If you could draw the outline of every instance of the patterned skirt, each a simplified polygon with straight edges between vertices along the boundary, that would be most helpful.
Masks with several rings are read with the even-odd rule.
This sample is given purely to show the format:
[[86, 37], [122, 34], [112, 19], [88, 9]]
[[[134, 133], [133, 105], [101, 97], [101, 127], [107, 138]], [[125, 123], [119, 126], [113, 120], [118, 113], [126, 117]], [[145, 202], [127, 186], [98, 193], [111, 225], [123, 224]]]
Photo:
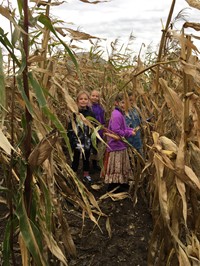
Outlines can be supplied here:
[[133, 173], [131, 168], [130, 161], [127, 148], [125, 150], [109, 152], [106, 153], [104, 159], [104, 166], [102, 171], [101, 176], [104, 180], [105, 183], [119, 183], [123, 184], [124, 183], [128, 183], [129, 180], [133, 180]]

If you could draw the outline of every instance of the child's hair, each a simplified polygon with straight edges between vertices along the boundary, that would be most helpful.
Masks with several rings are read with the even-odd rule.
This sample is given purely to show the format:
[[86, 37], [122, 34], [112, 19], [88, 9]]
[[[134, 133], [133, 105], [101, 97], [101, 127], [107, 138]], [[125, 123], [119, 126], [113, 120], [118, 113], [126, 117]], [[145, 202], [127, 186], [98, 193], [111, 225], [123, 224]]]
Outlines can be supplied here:
[[83, 94], [85, 94], [89, 97], [87, 98], [90, 99], [90, 95], [88, 91], [84, 90], [80, 90], [82, 91], [79, 91], [76, 97], [76, 101], [78, 101], [79, 97]]
[[128, 93], [128, 97], [132, 96], [135, 97], [136, 95], [136, 93], [135, 92], [130, 90], [131, 91], [128, 91], [127, 95]]
[[115, 98], [115, 102], [119, 102], [123, 100], [124, 98], [124, 93], [123, 92], [119, 92], [116, 96]]
[[132, 91], [128, 91], [128, 93], [127, 91], [128, 97], [133, 96], [133, 92]]
[[93, 89], [90, 94], [90, 97], [93, 92], [97, 92], [99, 96], [99, 98], [98, 102], [100, 103], [100, 97], [101, 95], [99, 90], [95, 89]]
[[92, 89], [91, 92], [92, 95], [92, 91], [93, 92], [95, 91], [99, 93], [100, 96], [100, 91], [96, 89]]

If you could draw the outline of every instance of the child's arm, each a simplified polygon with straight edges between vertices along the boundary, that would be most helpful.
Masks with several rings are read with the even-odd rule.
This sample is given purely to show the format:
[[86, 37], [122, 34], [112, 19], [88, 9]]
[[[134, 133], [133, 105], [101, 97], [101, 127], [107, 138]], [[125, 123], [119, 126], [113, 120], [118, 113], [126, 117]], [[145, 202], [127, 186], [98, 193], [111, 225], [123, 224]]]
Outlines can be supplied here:
[[122, 126], [123, 122], [122, 118], [115, 118], [117, 119], [113, 119], [111, 123], [111, 130], [115, 133], [121, 137], [123, 137], [127, 138], [131, 136], [135, 135], [135, 130], [133, 128], [125, 127], [125, 129], [122, 129]]

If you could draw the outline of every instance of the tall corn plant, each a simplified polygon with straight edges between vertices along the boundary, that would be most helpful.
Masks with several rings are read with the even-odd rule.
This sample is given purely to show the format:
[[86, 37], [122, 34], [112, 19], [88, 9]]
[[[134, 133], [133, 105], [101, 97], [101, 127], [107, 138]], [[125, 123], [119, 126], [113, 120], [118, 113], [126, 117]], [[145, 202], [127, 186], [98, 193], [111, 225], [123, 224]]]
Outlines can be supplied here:
[[[51, 73], [45, 70], [47, 63], [47, 53], [36, 56], [29, 54], [35, 50], [32, 46], [38, 36], [42, 36], [42, 32], [50, 32], [64, 47], [75, 67], [79, 76], [77, 61], [70, 49], [59, 36], [49, 18], [48, 10], [44, 16], [40, 11], [35, 18], [33, 11], [38, 8], [29, 9], [27, 1], [18, 1], [19, 20], [17, 21], [13, 13], [3, 6], [0, 7], [1, 14], [8, 19], [14, 27], [10, 42], [6, 33], [0, 28], [0, 41], [8, 53], [13, 62], [14, 68], [5, 75], [3, 69], [3, 62], [1, 53], [1, 105], [2, 111], [1, 126], [6, 125], [7, 132], [3, 132], [1, 127], [1, 147], [5, 152], [3, 159], [6, 166], [12, 160], [8, 186], [4, 189], [7, 193], [7, 202], [9, 199], [10, 219], [6, 227], [3, 245], [3, 265], [10, 265], [10, 260], [15, 265], [17, 259], [13, 250], [13, 244], [19, 243], [21, 253], [20, 264], [27, 265], [48, 265], [50, 259], [67, 264], [67, 256], [76, 256], [76, 249], [69, 231], [68, 223], [62, 212], [61, 203], [56, 191], [56, 183], [60, 189], [61, 187], [66, 198], [70, 195], [88, 214], [91, 220], [97, 223], [90, 206], [92, 205], [101, 213], [93, 196], [78, 179], [70, 167], [66, 164], [65, 159], [58, 143], [60, 136], [64, 139], [71, 155], [70, 148], [65, 128], [52, 108], [48, 106], [48, 97], [53, 98], [48, 90], [48, 82], [44, 82], [45, 75], [48, 81]], [[5, 123], [5, 111], [11, 116], [13, 133], [11, 141], [7, 135], [10, 129], [9, 123]], [[71, 111], [77, 111], [77, 106], [66, 92], [66, 101], [71, 102]], [[9, 101], [15, 101], [15, 107], [10, 113], [9, 106], [5, 104], [5, 94]], [[47, 51], [47, 45], [50, 40], [48, 34], [44, 34], [45, 42], [43, 41], [42, 48]], [[78, 188], [78, 194], [74, 193], [69, 187], [75, 184]], [[8, 74], [16, 77], [16, 84], [9, 82], [13, 80]], [[29, 25], [38, 30], [29, 32]], [[45, 63], [39, 68], [37, 64], [41, 60]], [[4, 82], [6, 76], [8, 86], [6, 91]], [[42, 80], [37, 69], [44, 74]], [[57, 148], [57, 156], [52, 153]], [[61, 227], [58, 234], [57, 225]], [[61, 165], [62, 171], [56, 166]], [[41, 25], [45, 26], [41, 32]], [[50, 0], [47, 6], [51, 6]]]
[[[199, 62], [194, 53], [198, 53], [197, 49], [191, 41], [191, 37], [184, 34], [185, 27], [199, 28], [198, 24], [186, 22], [184, 25], [181, 33], [168, 29], [167, 34], [171, 34], [172, 40], [176, 42], [176, 55], [178, 55], [178, 63], [169, 64], [160, 68], [159, 76], [159, 84], [155, 84], [156, 88], [161, 87], [163, 97], [159, 97], [159, 102], [155, 103], [158, 113], [156, 126], [152, 134], [153, 140], [153, 144], [151, 148], [151, 179], [149, 180], [150, 204], [154, 225], [149, 246], [148, 265], [196, 265], [200, 264], [199, 249], [199, 213], [197, 210], [199, 207], [199, 196], [200, 188], [199, 173], [196, 166], [199, 165], [199, 154], [200, 150], [199, 141], [199, 95], [198, 88], [199, 80], [197, 74]], [[159, 61], [166, 61], [171, 55], [166, 46], [165, 53], [160, 54]], [[158, 77], [158, 71], [156, 77]]]

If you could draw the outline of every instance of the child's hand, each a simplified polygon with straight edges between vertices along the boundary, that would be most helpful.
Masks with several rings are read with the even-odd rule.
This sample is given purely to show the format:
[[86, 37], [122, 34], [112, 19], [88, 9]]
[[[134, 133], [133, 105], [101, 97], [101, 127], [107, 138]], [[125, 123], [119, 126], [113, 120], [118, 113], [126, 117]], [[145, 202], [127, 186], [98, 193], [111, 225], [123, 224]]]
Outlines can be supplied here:
[[135, 136], [136, 134], [136, 132], [133, 128], [132, 135]]

